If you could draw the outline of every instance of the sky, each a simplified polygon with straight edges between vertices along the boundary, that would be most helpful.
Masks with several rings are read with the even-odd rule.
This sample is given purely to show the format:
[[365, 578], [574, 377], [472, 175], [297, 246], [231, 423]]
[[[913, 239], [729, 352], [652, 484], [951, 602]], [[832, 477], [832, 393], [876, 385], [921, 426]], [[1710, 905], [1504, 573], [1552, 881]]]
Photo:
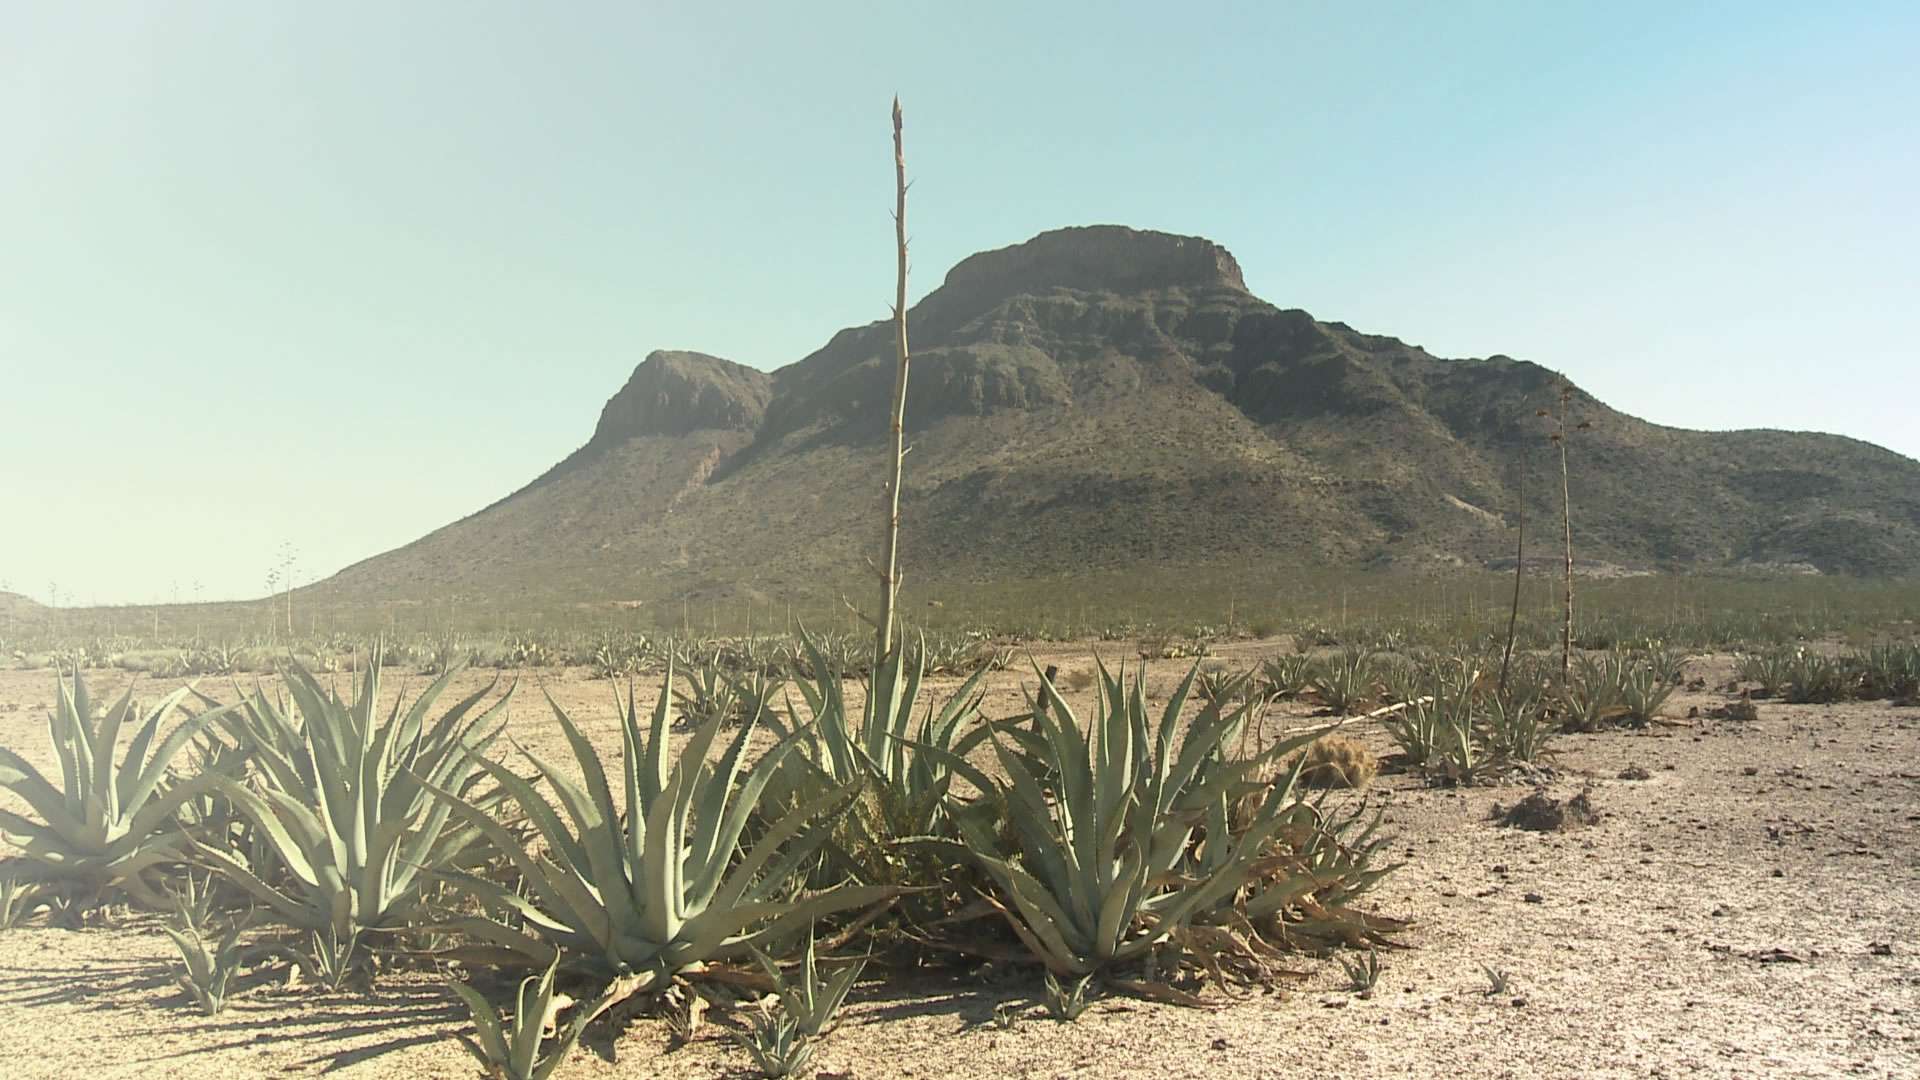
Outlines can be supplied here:
[[1660, 423], [1703, 429], [1766, 427], [1840, 432], [1919, 458], [1920, 3], [1291, 3], [522, 3], [11, 0], [0, 8], [0, 587], [69, 606], [262, 596], [275, 572], [305, 584], [485, 507], [587, 441], [603, 404], [652, 349], [696, 349], [770, 370], [808, 355], [843, 327], [886, 317], [894, 289], [890, 101], [905, 107], [915, 299], [963, 257], [1067, 225], [1109, 223], [1206, 236], [1233, 250], [1257, 296], [1459, 358], [1505, 353], [1559, 370], [1612, 406]]

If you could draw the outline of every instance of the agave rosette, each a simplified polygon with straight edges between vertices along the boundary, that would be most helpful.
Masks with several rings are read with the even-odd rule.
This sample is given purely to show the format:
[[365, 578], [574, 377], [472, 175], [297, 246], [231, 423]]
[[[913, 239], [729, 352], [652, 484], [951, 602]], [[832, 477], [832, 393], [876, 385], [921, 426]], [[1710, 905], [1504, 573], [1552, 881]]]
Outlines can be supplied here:
[[462, 669], [447, 670], [402, 713], [397, 701], [383, 721], [378, 700], [382, 653], [376, 648], [351, 702], [322, 687], [305, 668], [293, 663], [285, 681], [299, 719], [257, 692], [227, 727], [248, 745], [258, 776], [251, 785], [217, 774], [210, 779], [239, 813], [250, 819], [282, 873], [249, 863], [241, 854], [199, 844], [200, 857], [294, 927], [340, 943], [351, 943], [363, 930], [405, 927], [431, 871], [462, 865], [484, 850], [478, 829], [453, 819], [452, 811], [429, 788], [470, 793], [480, 778], [482, 754], [502, 730], [511, 689], [476, 717], [469, 716], [495, 689], [492, 683], [460, 701], [429, 727], [426, 715]]
[[1011, 846], [981, 813], [956, 812], [966, 848], [999, 886], [1001, 910], [1029, 951], [1056, 974], [1080, 977], [1140, 958], [1201, 915], [1229, 900], [1253, 875], [1270, 838], [1283, 825], [1297, 768], [1269, 790], [1250, 827], [1236, 835], [1229, 827], [1229, 805], [1253, 786], [1247, 774], [1319, 737], [1318, 730], [1278, 742], [1255, 757], [1232, 761], [1224, 749], [1245, 725], [1251, 705], [1244, 703], [1229, 713], [1220, 702], [1208, 704], [1176, 741], [1177, 722], [1193, 687], [1197, 667], [1176, 688], [1155, 727], [1150, 722], [1141, 672], [1129, 683], [1101, 666], [1097, 714], [1090, 733], [1047, 685], [1025, 731], [998, 732], [992, 743], [1007, 780], [996, 778], [956, 756], [942, 755], [993, 804], [1006, 806]]
[[677, 754], [670, 754], [672, 668], [644, 732], [630, 685], [622, 709], [624, 815], [597, 751], [559, 705], [548, 700], [573, 753], [580, 779], [522, 749], [555, 797], [551, 802], [530, 783], [496, 762], [481, 765], [529, 818], [540, 839], [539, 851], [530, 851], [484, 809], [447, 791], [438, 793], [450, 808], [484, 833], [519, 867], [525, 894], [472, 874], [455, 877], [494, 909], [517, 917], [518, 927], [483, 919], [465, 920], [460, 929], [533, 958], [549, 958], [558, 950], [580, 956], [618, 975], [666, 976], [697, 963], [743, 957], [756, 947], [767, 948], [822, 916], [883, 901], [897, 893], [889, 887], [839, 884], [811, 895], [796, 895], [796, 884], [841, 812], [859, 795], [861, 781], [835, 785], [781, 809], [748, 846], [741, 841], [751, 819], [766, 808], [761, 795], [798, 739], [790, 734], [748, 767], [747, 750], [760, 718], [748, 717], [716, 760], [708, 761], [723, 721], [716, 715], [700, 724]]
[[23, 852], [49, 877], [95, 889], [112, 886], [154, 908], [167, 905], [152, 879], [159, 866], [181, 859], [171, 832], [176, 809], [207, 791], [216, 780], [206, 776], [168, 784], [170, 762], [195, 735], [226, 712], [213, 708], [192, 716], [159, 739], [159, 728], [191, 691], [183, 687], [163, 699], [138, 727], [124, 755], [116, 759], [115, 750], [122, 728], [135, 713], [131, 687], [94, 727], [92, 702], [77, 669], [71, 681], [60, 679], [56, 708], [48, 717], [49, 737], [59, 763], [61, 784], [58, 788], [13, 750], [0, 746], [0, 786], [14, 792], [39, 819], [0, 808], [0, 836]]

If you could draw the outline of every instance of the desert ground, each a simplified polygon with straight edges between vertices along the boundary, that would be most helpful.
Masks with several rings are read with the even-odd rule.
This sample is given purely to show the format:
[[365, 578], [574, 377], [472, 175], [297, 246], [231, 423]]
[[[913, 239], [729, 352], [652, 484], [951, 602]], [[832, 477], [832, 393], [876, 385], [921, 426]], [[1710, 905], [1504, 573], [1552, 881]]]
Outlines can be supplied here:
[[[865, 979], [819, 1048], [808, 1075], [857, 1078], [1022, 1077], [1918, 1077], [1920, 1066], [1920, 711], [1879, 703], [1827, 706], [1760, 703], [1757, 720], [1712, 719], [1735, 667], [1730, 657], [1690, 657], [1684, 673], [1709, 689], [1680, 691], [1666, 704], [1673, 721], [1644, 730], [1558, 736], [1546, 792], [1558, 800], [1589, 790], [1597, 822], [1548, 833], [1499, 826], [1490, 813], [1527, 795], [1527, 782], [1455, 790], [1428, 786], [1418, 775], [1386, 773], [1357, 796], [1384, 808], [1400, 867], [1367, 896], [1368, 907], [1416, 924], [1400, 937], [1371, 996], [1355, 994], [1335, 961], [1300, 956], [1301, 980], [1197, 1009], [1102, 996], [1076, 1024], [1046, 1018], [1037, 973], [981, 970]], [[134, 912], [69, 931], [32, 923], [0, 934], [0, 1077], [39, 1078], [339, 1076], [345, 1078], [473, 1077], [478, 1069], [451, 1035], [470, 1026], [465, 1010], [433, 972], [390, 972], [371, 995], [285, 987], [282, 969], [255, 970], [221, 1016], [201, 1017], [168, 975], [176, 953], [153, 915]], [[618, 1016], [593, 1028], [558, 1077], [729, 1077], [754, 1075], [721, 1016], [677, 1049], [659, 1018]], [[541, 689], [584, 724], [604, 754], [618, 755], [617, 721], [609, 685], [576, 668], [520, 671], [509, 730], [520, 743], [565, 756]], [[52, 764], [44, 726], [56, 687], [50, 671], [0, 671], [0, 740], [44, 769]], [[1013, 714], [1034, 678], [1025, 656], [992, 678], [987, 715]], [[1131, 661], [1131, 648], [1085, 643], [1036, 649], [1035, 662], [1088, 669], [1095, 649]], [[1217, 651], [1230, 665], [1245, 666], [1279, 650], [1273, 642], [1241, 642]], [[1149, 689], [1164, 696], [1189, 662], [1152, 662]], [[1285, 725], [1324, 724], [1308, 707], [1278, 704], [1271, 715]], [[125, 689], [124, 672], [88, 672], [96, 699]], [[142, 677], [137, 696], [150, 700], [177, 684]], [[1493, 995], [1482, 965], [1511, 975], [1507, 992]], [[1383, 755], [1392, 745], [1382, 730], [1357, 732]], [[215, 697], [234, 692], [228, 680], [199, 681]], [[477, 688], [493, 673], [466, 672], [458, 685]]]

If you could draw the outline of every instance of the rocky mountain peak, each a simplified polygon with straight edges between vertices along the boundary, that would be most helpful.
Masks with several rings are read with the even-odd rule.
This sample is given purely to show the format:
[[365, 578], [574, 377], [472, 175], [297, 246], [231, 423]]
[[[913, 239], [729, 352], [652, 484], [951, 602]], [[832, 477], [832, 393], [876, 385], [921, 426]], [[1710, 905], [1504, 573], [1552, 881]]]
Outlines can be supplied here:
[[681, 436], [700, 430], [751, 431], [759, 426], [772, 392], [771, 380], [765, 372], [696, 351], [655, 351], [636, 367], [625, 386], [607, 402], [589, 446], [603, 446], [641, 435]]
[[936, 294], [951, 303], [968, 296], [975, 304], [1025, 292], [1039, 293], [1055, 287], [1126, 294], [1171, 287], [1225, 286], [1244, 291], [1246, 287], [1237, 260], [1223, 247], [1205, 238], [1107, 225], [1066, 228], [1045, 232], [1024, 243], [972, 255], [955, 265]]

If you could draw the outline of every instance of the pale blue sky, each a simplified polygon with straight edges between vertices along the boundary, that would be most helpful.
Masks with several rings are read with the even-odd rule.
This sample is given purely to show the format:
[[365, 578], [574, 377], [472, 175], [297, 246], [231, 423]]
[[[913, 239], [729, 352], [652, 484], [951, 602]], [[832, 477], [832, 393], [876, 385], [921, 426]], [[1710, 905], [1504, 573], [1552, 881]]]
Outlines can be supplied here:
[[650, 349], [690, 347], [769, 369], [801, 358], [841, 327], [885, 316], [892, 289], [888, 102], [898, 91], [907, 111], [917, 298], [963, 256], [1064, 225], [1107, 222], [1204, 235], [1232, 249], [1260, 297], [1455, 356], [1516, 355], [1562, 371], [1615, 406], [1662, 423], [1705, 428], [1764, 426], [1840, 431], [1920, 457], [1914, 316], [1920, 305], [1920, 3], [1799, 3], [695, 4], [9, 2], [0, 24], [0, 582], [42, 600], [110, 603], [258, 595], [283, 543], [294, 545], [302, 582], [414, 538], [503, 496], [585, 441], [603, 404]]

